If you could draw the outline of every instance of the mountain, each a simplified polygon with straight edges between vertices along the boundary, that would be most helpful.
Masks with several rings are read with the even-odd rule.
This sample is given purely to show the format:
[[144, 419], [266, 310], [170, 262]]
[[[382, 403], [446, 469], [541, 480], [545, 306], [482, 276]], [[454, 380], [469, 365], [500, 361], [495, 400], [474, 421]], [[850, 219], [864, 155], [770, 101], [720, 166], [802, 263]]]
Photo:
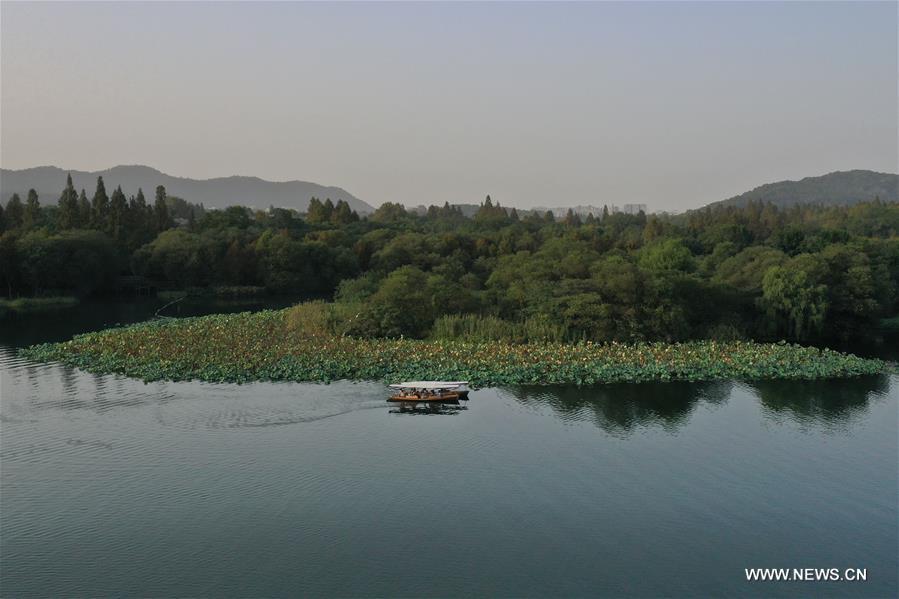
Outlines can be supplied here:
[[205, 207], [223, 208], [232, 205], [244, 205], [262, 209], [274, 206], [305, 211], [311, 198], [330, 199], [334, 202], [345, 200], [359, 215], [374, 212], [373, 207], [339, 187], [328, 187], [304, 181], [271, 182], [256, 177], [236, 176], [199, 180], [172, 176], [146, 166], [129, 166], [119, 166], [96, 172], [68, 171], [52, 166], [16, 170], [0, 169], [0, 197], [4, 203], [14, 193], [19, 193], [23, 200], [30, 187], [35, 189], [44, 205], [56, 202], [65, 186], [67, 172], [71, 174], [76, 189], [85, 189], [89, 198], [93, 194], [98, 176], [102, 176], [108, 193], [120, 185], [127, 196], [137, 193], [138, 188], [142, 188], [148, 201], [152, 201], [156, 186], [163, 185], [169, 195], [178, 196], [191, 203], [202, 203]]
[[780, 207], [786, 207], [799, 204], [846, 205], [872, 200], [877, 197], [886, 202], [899, 202], [899, 175], [865, 170], [835, 171], [822, 176], [804, 178], [798, 181], [784, 181], [762, 185], [752, 190], [728, 199], [710, 204], [710, 206], [723, 205], [743, 206], [752, 201], [770, 202]]

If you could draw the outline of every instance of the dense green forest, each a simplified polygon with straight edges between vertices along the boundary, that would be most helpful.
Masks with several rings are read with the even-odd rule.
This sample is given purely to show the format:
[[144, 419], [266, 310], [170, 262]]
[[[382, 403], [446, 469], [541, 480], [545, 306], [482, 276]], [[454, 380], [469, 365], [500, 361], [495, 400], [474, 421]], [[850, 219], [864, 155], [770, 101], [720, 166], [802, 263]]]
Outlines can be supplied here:
[[677, 215], [603, 213], [585, 218], [571, 212], [563, 218], [501, 207], [487, 199], [471, 219], [452, 206], [430, 206], [423, 215], [388, 202], [362, 219], [343, 202], [312, 200], [306, 215], [280, 208], [207, 210], [157, 188], [152, 199], [106, 190], [101, 178], [91, 199], [68, 182], [58, 201], [42, 204], [35, 193], [11, 197], [0, 209], [0, 290], [9, 297], [115, 293], [123, 277], [141, 276], [159, 288], [216, 287], [260, 287], [269, 293], [332, 296], [331, 327], [352, 336], [513, 338], [517, 340], [674, 341], [696, 338], [777, 340], [829, 343], [878, 336], [880, 321], [899, 314], [899, 205], [875, 200], [850, 206], [799, 205], [784, 209], [754, 201], [743, 207], [717, 206]]

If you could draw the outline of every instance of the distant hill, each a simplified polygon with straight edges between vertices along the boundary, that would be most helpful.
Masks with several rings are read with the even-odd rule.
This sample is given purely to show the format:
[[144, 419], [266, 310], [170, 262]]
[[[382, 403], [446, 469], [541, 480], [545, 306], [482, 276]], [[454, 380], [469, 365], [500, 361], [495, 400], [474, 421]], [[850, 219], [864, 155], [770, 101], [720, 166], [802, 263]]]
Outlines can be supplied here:
[[344, 200], [361, 215], [373, 212], [374, 208], [341, 188], [324, 186], [304, 181], [270, 182], [256, 177], [235, 176], [200, 180], [170, 176], [148, 166], [119, 166], [96, 172], [68, 171], [52, 166], [16, 170], [0, 169], [0, 198], [5, 203], [13, 193], [19, 193], [24, 198], [29, 188], [35, 188], [43, 205], [57, 201], [65, 185], [67, 173], [71, 173], [76, 190], [85, 189], [89, 198], [93, 194], [98, 176], [102, 176], [108, 193], [120, 185], [127, 196], [137, 193], [141, 187], [151, 202], [157, 185], [164, 185], [168, 194], [180, 197], [191, 203], [201, 203], [208, 208], [222, 208], [233, 205], [244, 205], [262, 209], [273, 206], [305, 211], [311, 197], [329, 198], [334, 202]]
[[770, 202], [780, 207], [787, 207], [799, 204], [849, 205], [879, 197], [882, 201], [895, 202], [899, 201], [899, 175], [865, 170], [835, 171], [822, 176], [804, 178], [798, 181], [784, 181], [766, 184], [732, 198], [710, 204], [711, 206], [720, 205], [744, 206], [751, 201]]

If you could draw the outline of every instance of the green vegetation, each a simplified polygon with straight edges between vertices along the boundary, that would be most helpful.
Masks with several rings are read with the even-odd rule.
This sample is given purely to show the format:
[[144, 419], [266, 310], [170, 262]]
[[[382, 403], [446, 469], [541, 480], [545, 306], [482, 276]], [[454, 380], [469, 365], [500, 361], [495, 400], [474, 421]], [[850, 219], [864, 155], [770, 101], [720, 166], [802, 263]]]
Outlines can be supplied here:
[[880, 322], [899, 313], [899, 204], [873, 200], [849, 206], [799, 205], [787, 208], [751, 200], [743, 206], [721, 205], [678, 215], [623, 214], [605, 207], [595, 215], [570, 212], [558, 221], [552, 214], [505, 209], [488, 198], [467, 216], [459, 206], [432, 206], [413, 211], [389, 202], [362, 218], [344, 202], [312, 200], [306, 215], [279, 208], [256, 211], [237, 206], [213, 211], [170, 196], [159, 186], [149, 203], [141, 192], [128, 200], [119, 188], [108, 194], [101, 178], [91, 199], [67, 182], [56, 205], [42, 206], [35, 193], [11, 198], [0, 215], [0, 290], [8, 297], [96, 294], [113, 291], [126, 275], [144, 286], [220, 296], [223, 289], [334, 298], [329, 322], [335, 334], [366, 338], [596, 342], [680, 342], [697, 339], [779, 341], [818, 345], [877, 340], [890, 333]]
[[30, 314], [52, 312], [77, 306], [79, 302], [78, 298], [64, 296], [62, 297], [20, 298], [13, 300], [0, 299], [0, 319], [13, 313], [24, 314]]
[[441, 316], [435, 321], [431, 336], [434, 340], [479, 342], [500, 341], [512, 343], [543, 342], [564, 342], [566, 333], [564, 328], [541, 317], [536, 317], [520, 322], [511, 322], [490, 316], [466, 314], [462, 315], [449, 315]]
[[880, 322], [881, 329], [888, 332], [893, 333], [899, 333], [899, 316], [892, 316], [894, 317], [882, 319]]
[[590, 384], [616, 382], [690, 380], [797, 378], [809, 379], [878, 373], [884, 370], [884, 363], [837, 352], [782, 343], [714, 342], [608, 344], [537, 342], [518, 344], [501, 341], [461, 341], [397, 339], [366, 339], [332, 334], [332, 307], [322, 302], [311, 302], [292, 309], [156, 321], [81, 335], [68, 342], [34, 346], [22, 352], [31, 359], [60, 361], [92, 372], [118, 373], [147, 380], [161, 379], [242, 382], [261, 380], [286, 381], [330, 381], [340, 379], [395, 381], [421, 379], [469, 380], [476, 386], [527, 384]]

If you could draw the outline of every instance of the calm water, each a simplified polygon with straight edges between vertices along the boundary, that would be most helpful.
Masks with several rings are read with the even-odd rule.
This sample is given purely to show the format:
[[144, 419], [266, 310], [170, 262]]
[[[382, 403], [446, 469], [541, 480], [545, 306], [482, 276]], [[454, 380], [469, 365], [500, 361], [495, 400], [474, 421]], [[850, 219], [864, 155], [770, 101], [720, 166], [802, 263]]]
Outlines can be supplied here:
[[[879, 377], [812, 383], [620, 385], [589, 389], [491, 389], [475, 391], [466, 409], [438, 415], [392, 414], [382, 384], [258, 384], [144, 383], [20, 360], [13, 347], [153, 314], [150, 304], [89, 306], [52, 318], [0, 323], [0, 595], [5, 596], [281, 596], [288, 595], [395, 596], [589, 596], [895, 596], [897, 591], [899, 377]], [[867, 567], [867, 583], [746, 583], [746, 567]]]

